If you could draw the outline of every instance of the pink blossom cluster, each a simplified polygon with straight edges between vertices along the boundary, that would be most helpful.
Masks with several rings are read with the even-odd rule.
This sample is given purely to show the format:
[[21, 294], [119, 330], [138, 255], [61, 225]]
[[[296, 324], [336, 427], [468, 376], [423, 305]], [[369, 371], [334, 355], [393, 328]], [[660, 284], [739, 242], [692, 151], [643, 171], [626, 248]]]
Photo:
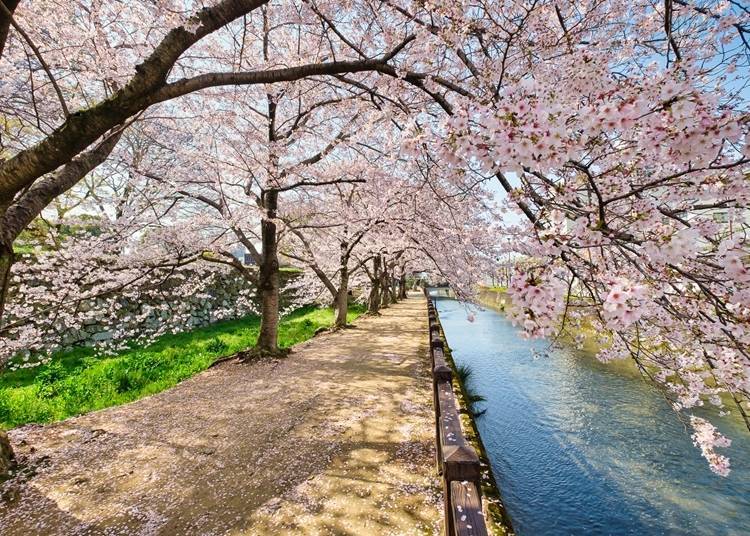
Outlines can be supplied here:
[[695, 432], [692, 435], [693, 441], [696, 447], [700, 448], [703, 456], [708, 460], [711, 470], [722, 476], [727, 476], [730, 471], [730, 463], [728, 458], [715, 452], [715, 448], [725, 448], [731, 446], [731, 440], [722, 435], [713, 425], [704, 419], [695, 416], [691, 416], [690, 423]]
[[[573, 0], [480, 2], [447, 0], [376, 2], [366, 0], [269, 3], [253, 10], [254, 3], [209, 1], [57, 2], [22, 2], [13, 17], [27, 35], [12, 30], [0, 50], [0, 106], [3, 112], [0, 215], [28, 211], [27, 196], [38, 192], [39, 251], [17, 263], [0, 340], [2, 357], [25, 352], [43, 355], [58, 345], [55, 333], [105, 318], [111, 348], [185, 326], [191, 301], [212, 301], [207, 283], [230, 271], [255, 288], [257, 270], [237, 260], [246, 253], [256, 265], [263, 259], [263, 229], [276, 228], [277, 262], [291, 262], [306, 271], [297, 289], [298, 303], [326, 302], [354, 288], [362, 300], [414, 271], [451, 285], [460, 299], [475, 299], [477, 286], [503, 260], [518, 271], [510, 282], [511, 318], [530, 336], [594, 333], [603, 361], [628, 357], [682, 409], [732, 399], [740, 415], [748, 415], [750, 364], [750, 128], [747, 91], [750, 14], [739, 2], [598, 1], [584, 7]], [[71, 184], [59, 182], [59, 174], [120, 127], [126, 128], [104, 163]], [[215, 308], [217, 319], [251, 311], [252, 290]], [[103, 235], [69, 238], [64, 228], [85, 226], [94, 219]], [[120, 301], [155, 303], [117, 321]], [[135, 90], [130, 82], [151, 65], [168, 65]], [[203, 13], [224, 22], [209, 32], [193, 15]], [[77, 119], [103, 109], [110, 111], [81, 126]], [[265, 195], [278, 191], [278, 206], [269, 210]], [[45, 64], [29, 48], [34, 42]]]
[[509, 315], [514, 324], [519, 325], [523, 330], [523, 334], [530, 337], [544, 337], [553, 335], [559, 326], [559, 322], [563, 307], [563, 296], [566, 289], [559, 282], [552, 278], [541, 279], [528, 272], [521, 272], [514, 275], [511, 279], [508, 293], [512, 301], [512, 305]]
[[602, 306], [604, 318], [612, 329], [625, 329], [639, 320], [645, 311], [645, 305], [651, 291], [646, 285], [633, 284], [625, 280], [620, 280], [613, 285], [608, 293]]

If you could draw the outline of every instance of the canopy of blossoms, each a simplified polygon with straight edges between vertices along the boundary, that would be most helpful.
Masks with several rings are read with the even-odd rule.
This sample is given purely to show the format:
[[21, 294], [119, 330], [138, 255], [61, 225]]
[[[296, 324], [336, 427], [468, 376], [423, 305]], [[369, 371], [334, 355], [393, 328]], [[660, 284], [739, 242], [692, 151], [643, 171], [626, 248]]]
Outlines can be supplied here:
[[[747, 235], [750, 205], [750, 88], [750, 8], [733, 0], [609, 1], [586, 3], [569, 1], [317, 0], [263, 2], [259, 0], [65, 2], [3, 0], [0, 15], [0, 319], [2, 362], [21, 352], [46, 352], [55, 347], [53, 324], [77, 325], [116, 306], [118, 295], [137, 300], [188, 266], [207, 275], [174, 283], [174, 295], [197, 294], [215, 274], [234, 271], [257, 291], [268, 349], [275, 349], [280, 262], [292, 262], [306, 270], [297, 299], [333, 301], [341, 314], [349, 287], [358, 286], [373, 305], [387, 298], [390, 282], [416, 270], [430, 270], [468, 301], [499, 258], [514, 259], [517, 269], [509, 287], [512, 319], [527, 336], [580, 339], [587, 333], [597, 333], [601, 360], [633, 359], [643, 375], [662, 387], [675, 408], [693, 428], [695, 442], [716, 473], [728, 474], [730, 461], [714, 449], [730, 444], [710, 422], [690, 414], [690, 409], [707, 403], [741, 416], [750, 428], [750, 243]], [[35, 252], [19, 257], [12, 250], [43, 219], [45, 234]], [[119, 333], [117, 340], [152, 337], [180, 325], [179, 305], [173, 319], [154, 329]], [[259, 268], [249, 270], [230, 253], [238, 245], [246, 249]], [[224, 314], [238, 315], [252, 310], [249, 298]], [[62, 231], [90, 229], [93, 218], [97, 233]]]

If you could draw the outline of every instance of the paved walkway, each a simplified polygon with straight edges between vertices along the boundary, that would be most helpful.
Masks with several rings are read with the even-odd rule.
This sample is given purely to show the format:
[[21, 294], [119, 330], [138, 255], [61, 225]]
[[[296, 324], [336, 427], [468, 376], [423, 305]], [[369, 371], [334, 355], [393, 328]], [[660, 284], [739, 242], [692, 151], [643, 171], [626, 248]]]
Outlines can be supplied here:
[[207, 371], [167, 391], [139, 401], [45, 426], [27, 426], [10, 432], [18, 453], [29, 457], [36, 472], [7, 503], [0, 502], [0, 531], [4, 535], [58, 534], [175, 535], [254, 535], [295, 534], [378, 535], [434, 534], [441, 514], [441, 497], [434, 468], [432, 412], [426, 342], [426, 312], [423, 298], [413, 297], [384, 311], [381, 317], [358, 319], [356, 328], [320, 336], [301, 345], [286, 359], [243, 365], [231, 362]]

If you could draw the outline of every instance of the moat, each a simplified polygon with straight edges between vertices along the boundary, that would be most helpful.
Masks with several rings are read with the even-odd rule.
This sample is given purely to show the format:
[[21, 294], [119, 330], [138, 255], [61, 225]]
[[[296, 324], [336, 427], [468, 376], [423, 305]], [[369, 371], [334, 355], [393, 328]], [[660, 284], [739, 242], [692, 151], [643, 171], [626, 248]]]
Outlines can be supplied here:
[[750, 435], [739, 420], [719, 419], [720, 430], [732, 439], [732, 446], [724, 452], [731, 458], [732, 472], [726, 479], [713, 474], [691, 440], [690, 435], [657, 389], [616, 365], [599, 363], [590, 355], [566, 349], [549, 350], [549, 341], [523, 339], [503, 314], [491, 310], [477, 311], [475, 322], [468, 322], [465, 307], [455, 300], [437, 298], [437, 310], [457, 365], [466, 364], [472, 368], [471, 387], [488, 400], [478, 405], [487, 411], [476, 420], [514, 528], [522, 535], [573, 534], [674, 534], [745, 535], [750, 525]]

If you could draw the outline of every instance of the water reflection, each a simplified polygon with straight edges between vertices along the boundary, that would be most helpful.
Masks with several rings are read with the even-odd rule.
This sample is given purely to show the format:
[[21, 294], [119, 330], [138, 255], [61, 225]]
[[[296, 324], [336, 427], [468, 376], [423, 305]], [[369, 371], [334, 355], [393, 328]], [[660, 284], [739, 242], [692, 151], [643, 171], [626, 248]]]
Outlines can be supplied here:
[[469, 364], [474, 371], [472, 379], [477, 391], [487, 398], [487, 411], [477, 422], [515, 529], [523, 535], [570, 534], [669, 534], [750, 535], [750, 435], [738, 420], [721, 422], [720, 430], [734, 440], [728, 452], [734, 469], [727, 479], [714, 475], [691, 442], [689, 434], [658, 391], [635, 376], [567, 350], [556, 350], [547, 357], [534, 357], [534, 350], [544, 352], [548, 347], [547, 342], [523, 340], [503, 315], [490, 310], [478, 312], [474, 323], [467, 322], [464, 306], [452, 300], [444, 299], [437, 302], [440, 317], [457, 364]]

